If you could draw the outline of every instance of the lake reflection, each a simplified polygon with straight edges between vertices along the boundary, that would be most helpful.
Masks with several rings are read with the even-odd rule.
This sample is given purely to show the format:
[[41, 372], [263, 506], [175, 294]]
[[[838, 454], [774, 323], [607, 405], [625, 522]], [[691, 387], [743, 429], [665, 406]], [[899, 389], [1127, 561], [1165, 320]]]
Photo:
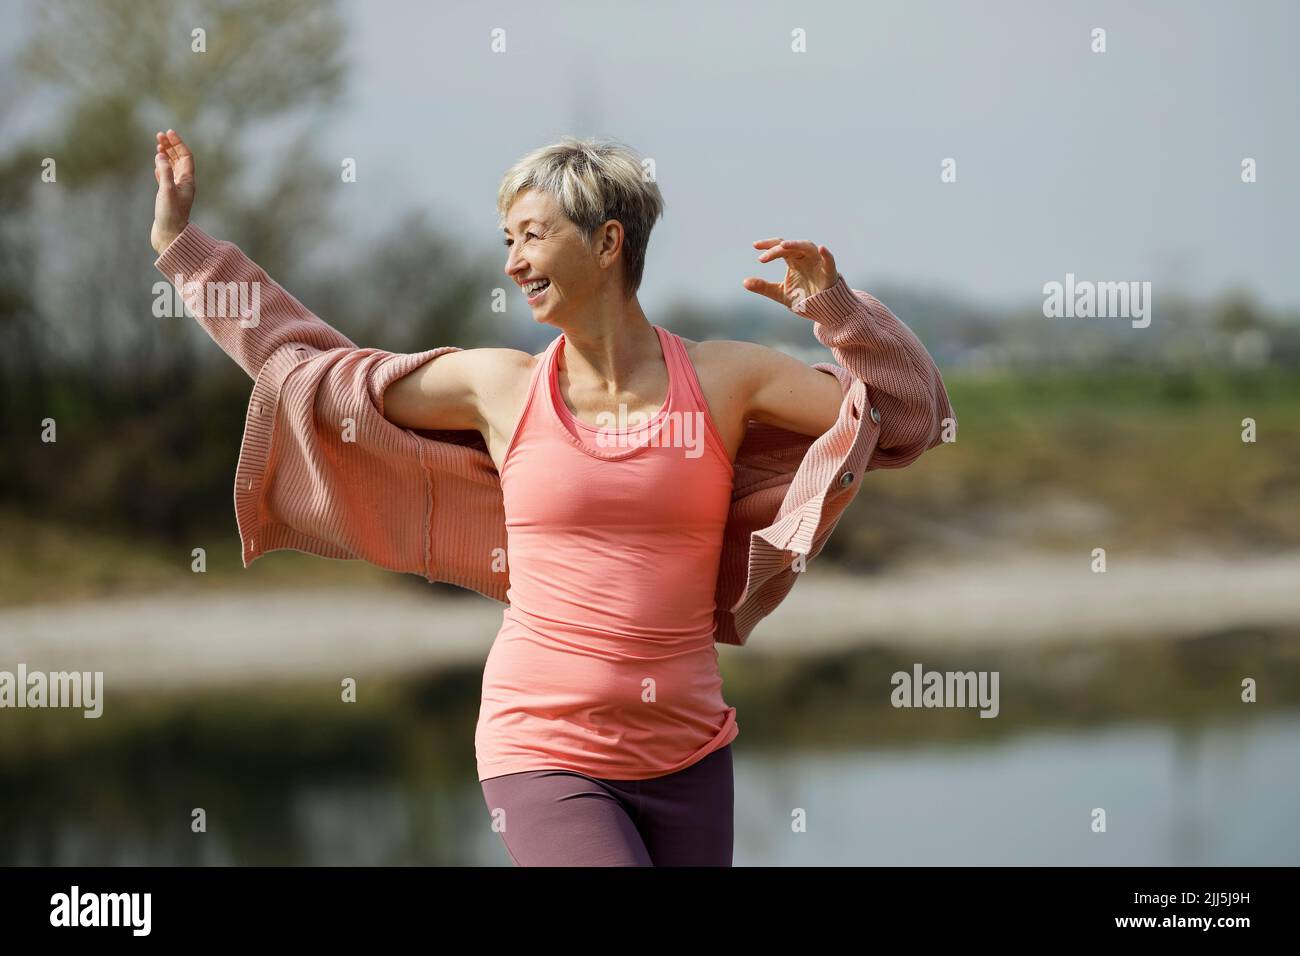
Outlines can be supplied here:
[[[743, 732], [734, 745], [736, 781], [736, 865], [1295, 865], [1300, 863], [1300, 831], [1294, 819], [1300, 786], [1300, 710], [1289, 708], [1240, 717], [1224, 714], [1200, 724], [1166, 722], [1007, 728], [995, 738], [942, 744], [901, 740], [884, 747], [828, 749], [830, 744], [787, 744]], [[374, 729], [325, 745], [320, 723], [305, 728], [316, 752], [285, 731], [216, 732], [200, 747], [182, 722], [170, 717], [166, 728], [177, 738], [128, 739], [117, 748], [83, 752], [74, 760], [38, 759], [11, 773], [0, 790], [0, 863], [12, 865], [511, 865], [488, 816], [470, 752], [450, 753], [408, 717], [392, 717], [394, 730], [405, 727], [414, 742], [385, 752]], [[198, 805], [208, 814], [206, 834], [190, 832], [190, 813]], [[1107, 833], [1090, 831], [1092, 808], [1106, 810]], [[797, 807], [806, 813], [807, 832], [791, 832], [791, 814]], [[267, 742], [257, 763], [249, 755], [252, 740]], [[449, 736], [465, 738], [463, 725]]]
[[[737, 865], [1295, 865], [1300, 862], [1300, 831], [1295, 820], [1300, 783], [1300, 711], [1183, 729], [1154, 724], [1079, 733], [1028, 733], [1003, 743], [952, 748], [923, 746], [905, 751], [786, 755], [759, 759], [737, 754]], [[808, 810], [807, 833], [791, 834], [788, 817], [793, 806]], [[1107, 833], [1090, 831], [1092, 808], [1105, 808]]]
[[[736, 748], [736, 865], [1294, 865], [1300, 862], [1300, 830], [1294, 823], [1300, 784], [1300, 712], [1284, 712], [1250, 720], [1179, 729], [1154, 724], [1082, 733], [1028, 733], [998, 745], [922, 746], [907, 750], [752, 755]], [[498, 837], [486, 828], [484, 804], [477, 787], [452, 794], [406, 794], [381, 788], [320, 788], [302, 796], [304, 839], [312, 863], [376, 863], [403, 858], [411, 839], [410, 820], [424, 818], [445, 852], [437, 862], [476, 865], [510, 865]], [[1092, 808], [1106, 809], [1107, 833], [1090, 831]], [[791, 810], [807, 810], [807, 833], [791, 832]]]

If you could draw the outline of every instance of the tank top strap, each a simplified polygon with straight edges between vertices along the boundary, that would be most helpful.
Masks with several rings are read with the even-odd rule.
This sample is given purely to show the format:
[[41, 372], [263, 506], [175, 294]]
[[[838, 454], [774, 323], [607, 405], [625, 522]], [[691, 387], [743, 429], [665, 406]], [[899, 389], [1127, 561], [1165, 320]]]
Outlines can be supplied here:
[[670, 331], [656, 326], [664, 343], [665, 354], [672, 367], [671, 374], [674, 382], [675, 393], [672, 400], [678, 411], [686, 411], [697, 413], [703, 422], [708, 439], [726, 467], [734, 473], [734, 466], [726, 451], [725, 446], [704, 394], [693, 363], [680, 336]]
[[520, 424], [531, 415], [536, 413], [534, 409], [538, 402], [549, 401], [549, 393], [554, 375], [555, 354], [563, 338], [562, 334], [554, 337], [543, 352], [532, 370], [526, 399], [520, 418]]
[[689, 406], [691, 411], [707, 411], [707, 405], [692, 362], [680, 337], [671, 331], [655, 326], [659, 332], [667, 361], [671, 364], [671, 375], [676, 387], [675, 401], [684, 406]]
[[529, 391], [530, 395], [537, 390], [549, 387], [550, 380], [553, 376], [552, 369], [555, 363], [554, 354], [558, 349], [563, 338], [563, 332], [552, 339], [538, 360], [532, 372]]
[[553, 354], [558, 347], [561, 337], [557, 335], [550, 343], [536, 362], [530, 374], [530, 379], [523, 406], [521, 410], [503, 456], [502, 471], [509, 462], [513, 451], [530, 420], [540, 413], [537, 408], [539, 401], [549, 401], [549, 370], [552, 364]]

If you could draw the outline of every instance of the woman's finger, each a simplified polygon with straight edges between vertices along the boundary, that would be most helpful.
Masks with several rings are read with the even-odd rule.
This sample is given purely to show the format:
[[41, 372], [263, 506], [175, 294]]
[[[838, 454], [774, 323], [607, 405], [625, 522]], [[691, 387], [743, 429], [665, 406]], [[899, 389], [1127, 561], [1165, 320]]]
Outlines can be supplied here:
[[783, 240], [779, 237], [775, 237], [763, 240], [758, 240], [753, 243], [754, 247], [764, 249], [780, 243]]
[[817, 253], [817, 248], [811, 241], [803, 240], [785, 240], [782, 245], [787, 248], [797, 250], [809, 254]]
[[747, 277], [742, 284], [746, 289], [769, 298], [781, 304], [785, 304], [785, 297], [782, 285], [769, 282], [757, 277]]
[[822, 256], [823, 262], [829, 274], [833, 277], [838, 277], [838, 270], [833, 256], [830, 252], [828, 248], [823, 245], [818, 247], [820, 255]]
[[759, 256], [759, 261], [766, 262], [776, 258], [784, 258], [792, 262], [799, 262], [808, 256], [808, 251], [797, 247], [790, 247], [784, 244], [771, 248]]
[[181, 137], [173, 130], [169, 129], [165, 134], [169, 145], [169, 155], [174, 165], [176, 173], [176, 179], [178, 183], [192, 181], [194, 177], [194, 162], [192, 153]]
[[164, 154], [160, 153], [155, 155], [155, 175], [160, 188], [164, 193], [168, 193], [173, 190], [175, 185], [173, 179], [171, 164]]

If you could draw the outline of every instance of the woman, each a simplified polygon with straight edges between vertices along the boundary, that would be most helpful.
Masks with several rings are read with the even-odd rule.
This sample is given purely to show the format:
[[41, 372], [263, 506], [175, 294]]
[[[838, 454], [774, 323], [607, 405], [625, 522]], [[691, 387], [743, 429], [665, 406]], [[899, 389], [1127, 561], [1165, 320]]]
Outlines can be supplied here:
[[[534, 319], [561, 332], [540, 355], [497, 348], [449, 351], [391, 382], [382, 395], [383, 417], [403, 429], [477, 431], [498, 473], [508, 535], [509, 602], [485, 669], [476, 744], [480, 780], [493, 825], [519, 865], [731, 865], [733, 784], [730, 745], [739, 732], [734, 710], [723, 701], [715, 641], [715, 590], [739, 451], [755, 421], [806, 436], [821, 436], [845, 414], [842, 382], [779, 351], [740, 341], [688, 341], [650, 322], [637, 301], [649, 235], [664, 206], [658, 188], [643, 175], [640, 157], [619, 143], [566, 139], [528, 154], [506, 173], [498, 195], [508, 277], [523, 290]], [[759, 262], [786, 261], [783, 283], [746, 278], [744, 287], [798, 311], [824, 291], [851, 301], [827, 248], [777, 237], [754, 242]], [[159, 185], [152, 241], [161, 258], [186, 228], [194, 195], [194, 158], [177, 133], [159, 133], [155, 170]], [[895, 380], [927, 361], [926, 384], [884, 382], [882, 392], [923, 390], [925, 399], [895, 427], [910, 437], [909, 451], [884, 467], [904, 465], [937, 442], [937, 416], [951, 412], [933, 364], [914, 337], [880, 363]], [[896, 341], [911, 334], [896, 324]]]

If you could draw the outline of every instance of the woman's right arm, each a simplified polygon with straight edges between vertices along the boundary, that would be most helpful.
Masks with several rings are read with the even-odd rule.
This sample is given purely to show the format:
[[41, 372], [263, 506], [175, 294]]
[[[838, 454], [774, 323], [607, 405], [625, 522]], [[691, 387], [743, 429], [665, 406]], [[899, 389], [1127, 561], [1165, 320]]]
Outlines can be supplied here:
[[[184, 288], [185, 303], [204, 330], [255, 379], [270, 356], [285, 344], [298, 343], [324, 350], [357, 346], [306, 308], [232, 244], [216, 240], [189, 223], [195, 192], [195, 164], [192, 152], [175, 131], [158, 132], [154, 172], [159, 185], [150, 242], [159, 254], [158, 268]], [[482, 432], [489, 447], [504, 443], [526, 386], [534, 357], [514, 349], [483, 348], [445, 352], [387, 386], [381, 401], [384, 417], [397, 426], [422, 429], [472, 429]], [[230, 309], [213, 309], [210, 288], [221, 292], [221, 303], [245, 301], [257, 304], [253, 315], [234, 315]]]
[[399, 426], [420, 429], [465, 429], [481, 432], [493, 460], [501, 462], [522, 405], [536, 357], [524, 351], [505, 348], [478, 348], [444, 353], [390, 384], [383, 395], [382, 412], [387, 420]]
[[320, 351], [358, 348], [346, 336], [318, 317], [275, 281], [233, 243], [214, 238], [188, 220], [195, 196], [195, 160], [188, 147], [173, 130], [158, 134], [155, 173], [158, 185], [151, 242], [159, 255], [155, 265], [179, 292], [188, 312], [200, 326], [255, 381], [269, 360], [287, 347], [309, 347]]

